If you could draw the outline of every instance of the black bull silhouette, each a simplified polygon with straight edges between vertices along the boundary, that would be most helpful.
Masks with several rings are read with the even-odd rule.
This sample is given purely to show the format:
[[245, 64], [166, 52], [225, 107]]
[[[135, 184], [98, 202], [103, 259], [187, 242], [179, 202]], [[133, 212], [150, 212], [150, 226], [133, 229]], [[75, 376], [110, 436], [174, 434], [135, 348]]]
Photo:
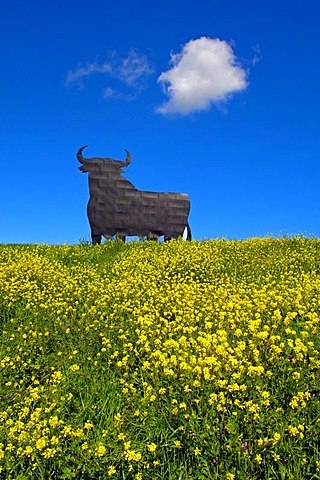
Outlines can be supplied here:
[[131, 155], [126, 149], [127, 157], [123, 162], [109, 158], [94, 157], [89, 159], [83, 157], [82, 152], [86, 145], [77, 152], [78, 161], [82, 164], [78, 169], [84, 173], [89, 172], [89, 186], [90, 198], [88, 203], [87, 212], [91, 230], [92, 244], [101, 244], [101, 235], [110, 238], [115, 235], [124, 239], [128, 236], [137, 236], [141, 237], [150, 236], [156, 239], [164, 235], [165, 239], [176, 238], [183, 235], [185, 228], [187, 228], [187, 239], [191, 239], [191, 232], [188, 222], [188, 217], [190, 209], [190, 201], [187, 194], [173, 193], [161, 193], [138, 190], [134, 185], [122, 176], [123, 168], [128, 166], [131, 161]]

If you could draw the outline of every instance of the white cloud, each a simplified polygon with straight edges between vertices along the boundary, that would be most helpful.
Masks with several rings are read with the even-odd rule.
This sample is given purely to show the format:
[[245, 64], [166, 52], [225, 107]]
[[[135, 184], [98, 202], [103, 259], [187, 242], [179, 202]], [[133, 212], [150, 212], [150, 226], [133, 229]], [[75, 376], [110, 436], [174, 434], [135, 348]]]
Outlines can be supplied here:
[[107, 88], [105, 88], [102, 93], [103, 98], [105, 99], [115, 96], [116, 93], [115, 90], [109, 87]]
[[190, 41], [183, 46], [181, 54], [171, 54], [171, 60], [172, 68], [159, 76], [158, 81], [162, 86], [169, 99], [156, 110], [160, 113], [165, 114], [178, 113], [184, 116], [195, 111], [207, 110], [212, 105], [225, 101], [234, 93], [245, 89], [248, 85], [247, 74], [243, 68], [237, 63], [235, 55], [230, 45], [225, 41], [215, 38], [203, 37]]
[[66, 78], [66, 85], [70, 86], [75, 85], [79, 87], [83, 87], [86, 78], [95, 74], [105, 74], [113, 79], [118, 80], [135, 92], [135, 94], [124, 94], [108, 86], [102, 92], [103, 98], [118, 97], [116, 98], [130, 99], [134, 98], [146, 85], [147, 79], [154, 71], [148, 61], [147, 57], [137, 49], [130, 49], [127, 56], [123, 58], [119, 57], [115, 51], [111, 54], [109, 59], [103, 62], [95, 61], [79, 67], [77, 69], [68, 71]]
[[99, 64], [95, 62], [91, 63], [78, 67], [75, 71], [69, 70], [66, 79], [66, 84], [68, 85], [77, 84], [78, 87], [83, 86], [83, 79], [95, 73], [107, 73], [112, 74], [112, 66], [107, 63]]
[[139, 82], [146, 79], [146, 77], [153, 73], [153, 69], [149, 64], [147, 57], [140, 52], [136, 49], [131, 49], [128, 54], [126, 58], [120, 60], [118, 68], [114, 70], [118, 73], [120, 79], [128, 85], [131, 86], [135, 86]]
[[261, 49], [259, 44], [257, 44], [253, 46], [252, 49], [254, 53], [254, 55], [251, 61], [252, 62], [252, 66], [254, 66], [261, 60], [262, 56], [262, 54]]
[[121, 91], [116, 90], [109, 87], [106, 88], [102, 90], [102, 98], [106, 100], [112, 97], [116, 99], [129, 101], [134, 100], [137, 96], [138, 92], [134, 91], [129, 93], [125, 93]]

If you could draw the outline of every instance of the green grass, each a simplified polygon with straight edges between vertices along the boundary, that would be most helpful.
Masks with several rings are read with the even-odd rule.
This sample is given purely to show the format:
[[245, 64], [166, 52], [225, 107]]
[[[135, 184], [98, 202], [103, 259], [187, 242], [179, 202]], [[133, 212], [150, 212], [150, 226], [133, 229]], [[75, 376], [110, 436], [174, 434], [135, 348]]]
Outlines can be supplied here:
[[119, 241], [93, 247], [84, 243], [76, 246], [2, 245], [0, 251], [0, 478], [12, 480], [59, 479], [193, 480], [222, 479], [256, 480], [267, 479], [320, 479], [319, 353], [320, 285], [320, 240], [295, 237], [255, 239], [240, 241], [217, 240], [197, 242], [174, 241], [163, 244], [148, 241], [125, 244]]

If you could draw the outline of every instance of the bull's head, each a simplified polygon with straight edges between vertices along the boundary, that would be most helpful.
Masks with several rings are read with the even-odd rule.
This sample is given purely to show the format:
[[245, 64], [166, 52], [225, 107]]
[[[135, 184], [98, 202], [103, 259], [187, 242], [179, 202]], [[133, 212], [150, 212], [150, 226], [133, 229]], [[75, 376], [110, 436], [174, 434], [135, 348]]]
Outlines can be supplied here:
[[106, 162], [114, 166], [119, 168], [120, 172], [122, 167], [125, 167], [129, 165], [131, 161], [131, 155], [129, 151], [125, 149], [127, 156], [125, 160], [121, 161], [115, 160], [110, 158], [106, 158], [94, 157], [89, 159], [83, 158], [82, 151], [88, 146], [84, 146], [79, 149], [77, 153], [77, 157], [78, 161], [82, 164], [78, 169], [83, 173], [89, 172], [92, 169], [103, 166]]

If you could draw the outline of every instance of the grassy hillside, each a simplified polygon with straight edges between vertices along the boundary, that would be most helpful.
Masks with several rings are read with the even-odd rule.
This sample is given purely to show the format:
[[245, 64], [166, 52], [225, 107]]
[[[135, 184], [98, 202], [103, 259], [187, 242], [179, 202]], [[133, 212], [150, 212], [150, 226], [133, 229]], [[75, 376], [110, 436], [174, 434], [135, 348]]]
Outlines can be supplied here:
[[243, 241], [216, 240], [199, 242], [174, 241], [164, 244], [149, 242], [133, 243], [109, 242], [101, 246], [28, 246], [16, 245], [0, 246], [0, 479], [48, 479], [204, 480], [213, 479], [320, 479], [319, 367], [320, 363], [320, 240], [299, 238], [283, 239], [266, 238]]

